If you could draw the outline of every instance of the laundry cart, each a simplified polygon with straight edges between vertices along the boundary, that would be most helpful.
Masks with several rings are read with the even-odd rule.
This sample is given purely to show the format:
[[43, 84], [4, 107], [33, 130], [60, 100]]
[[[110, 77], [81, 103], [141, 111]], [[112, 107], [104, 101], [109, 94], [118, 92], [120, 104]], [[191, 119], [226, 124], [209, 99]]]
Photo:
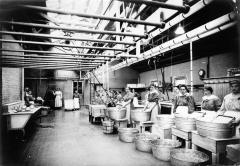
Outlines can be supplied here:
[[74, 100], [72, 99], [65, 99], [64, 102], [64, 106], [65, 110], [73, 110], [74, 108]]

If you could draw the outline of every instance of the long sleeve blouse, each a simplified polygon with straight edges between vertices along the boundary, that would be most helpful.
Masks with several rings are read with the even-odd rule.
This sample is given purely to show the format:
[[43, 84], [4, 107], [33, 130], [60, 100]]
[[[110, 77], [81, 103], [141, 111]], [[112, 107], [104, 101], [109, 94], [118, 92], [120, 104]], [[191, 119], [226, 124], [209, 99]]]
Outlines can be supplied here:
[[189, 107], [189, 111], [190, 113], [194, 112], [195, 108], [195, 104], [194, 99], [191, 95], [182, 95], [180, 96], [180, 95], [175, 97], [177, 98], [174, 100], [174, 108], [173, 112], [176, 112], [176, 108], [179, 106], [187, 106]]

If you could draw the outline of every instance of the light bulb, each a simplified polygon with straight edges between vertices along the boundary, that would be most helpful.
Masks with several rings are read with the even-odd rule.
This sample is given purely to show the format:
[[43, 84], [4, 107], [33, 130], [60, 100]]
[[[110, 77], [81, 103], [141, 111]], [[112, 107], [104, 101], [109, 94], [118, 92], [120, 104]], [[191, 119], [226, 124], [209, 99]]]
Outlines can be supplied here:
[[185, 32], [184, 28], [180, 25], [179, 25], [175, 31], [175, 34], [179, 35], [180, 34], [184, 34]]

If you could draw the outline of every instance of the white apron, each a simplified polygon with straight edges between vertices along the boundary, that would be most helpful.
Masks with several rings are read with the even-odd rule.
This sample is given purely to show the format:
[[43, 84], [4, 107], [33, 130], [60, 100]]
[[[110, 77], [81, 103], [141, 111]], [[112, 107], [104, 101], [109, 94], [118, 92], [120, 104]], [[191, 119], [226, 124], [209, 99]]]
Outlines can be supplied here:
[[158, 106], [156, 102], [149, 102], [148, 107], [152, 108], [151, 113], [151, 122], [152, 120], [155, 124], [157, 122], [158, 108]]
[[62, 93], [58, 91], [56, 92], [55, 93], [56, 97], [55, 98], [55, 107], [62, 107]]
[[126, 110], [126, 117], [128, 121], [128, 124], [132, 123], [131, 122], [130, 114], [131, 110], [131, 108], [130, 103], [125, 106]]
[[80, 107], [79, 102], [79, 98], [74, 98], [74, 109], [79, 109]]

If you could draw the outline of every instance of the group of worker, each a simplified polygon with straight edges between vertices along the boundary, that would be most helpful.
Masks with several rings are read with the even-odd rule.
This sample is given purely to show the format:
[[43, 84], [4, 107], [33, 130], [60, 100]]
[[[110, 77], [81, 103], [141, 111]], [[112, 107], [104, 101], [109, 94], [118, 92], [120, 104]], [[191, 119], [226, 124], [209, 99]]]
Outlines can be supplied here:
[[[231, 93], [225, 96], [222, 103], [220, 98], [213, 94], [213, 89], [209, 86], [204, 86], [204, 95], [202, 98], [201, 107], [201, 111], [209, 113], [214, 111], [216, 116], [223, 115], [235, 117], [235, 124], [239, 126], [240, 120], [240, 80], [234, 80], [229, 82]], [[190, 94], [188, 89], [186, 85], [180, 85], [175, 88], [175, 96], [173, 100], [173, 106], [174, 104], [173, 113], [180, 113], [185, 110], [187, 113], [191, 113], [195, 111], [195, 104], [194, 97]], [[146, 96], [146, 102], [143, 111], [151, 111], [151, 121], [156, 122], [156, 116], [161, 113], [159, 101], [161, 97], [161, 93], [155, 85], [151, 84], [149, 88], [149, 91]], [[131, 120], [130, 115], [131, 109], [134, 109], [133, 101], [134, 95], [127, 86], [126, 90], [125, 88], [126, 93], [123, 97], [123, 101], [122, 107], [125, 107], [127, 110], [127, 114], [126, 116], [128, 120], [129, 125], [131, 124]]]

